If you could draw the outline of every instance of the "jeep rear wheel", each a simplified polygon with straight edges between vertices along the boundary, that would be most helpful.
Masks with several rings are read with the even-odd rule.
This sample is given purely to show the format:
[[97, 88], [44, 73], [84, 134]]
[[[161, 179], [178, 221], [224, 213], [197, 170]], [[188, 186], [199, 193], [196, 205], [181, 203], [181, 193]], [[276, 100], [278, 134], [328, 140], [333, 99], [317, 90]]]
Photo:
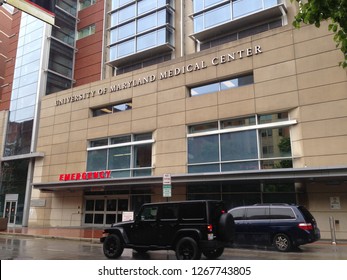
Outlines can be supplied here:
[[201, 258], [201, 251], [197, 243], [193, 238], [189, 237], [182, 237], [178, 242], [175, 249], [176, 254], [176, 258], [179, 260], [196, 260]]
[[103, 251], [105, 256], [110, 259], [115, 259], [121, 256], [123, 252], [124, 248], [122, 241], [118, 235], [112, 234], [105, 238], [103, 245]]
[[204, 256], [205, 255], [207, 259], [216, 259], [222, 255], [224, 251], [224, 247], [220, 247], [222, 248], [218, 248], [213, 250], [206, 251], [208, 250], [203, 251]]

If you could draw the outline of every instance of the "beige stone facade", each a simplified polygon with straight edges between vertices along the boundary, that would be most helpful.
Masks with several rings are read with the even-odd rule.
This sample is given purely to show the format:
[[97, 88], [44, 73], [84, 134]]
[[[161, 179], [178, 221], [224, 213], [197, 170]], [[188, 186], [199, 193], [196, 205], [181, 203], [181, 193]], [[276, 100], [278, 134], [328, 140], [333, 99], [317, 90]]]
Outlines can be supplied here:
[[[332, 34], [327, 31], [327, 23], [318, 28], [307, 25], [296, 31], [290, 24], [278, 28], [203, 51], [186, 55], [173, 60], [47, 96], [42, 99], [37, 146], [37, 152], [43, 152], [45, 157], [36, 159], [34, 175], [33, 205], [39, 201], [40, 205], [31, 207], [29, 220], [30, 226], [83, 226], [85, 196], [87, 188], [75, 188], [72, 184], [70, 190], [59, 190], [59, 174], [86, 172], [88, 141], [107, 137], [152, 132], [154, 140], [152, 152], [152, 176], [157, 178], [168, 172], [173, 176], [188, 174], [187, 163], [187, 129], [189, 125], [258, 114], [288, 112], [290, 120], [298, 121], [290, 129], [294, 169], [347, 167], [347, 72], [337, 64], [343, 58], [332, 39]], [[298, 188], [303, 188], [306, 195], [304, 202], [317, 219], [323, 238], [330, 238], [329, 216], [336, 218], [337, 238], [347, 239], [347, 181], [314, 183], [297, 181]], [[189, 98], [189, 87], [237, 76], [245, 73], [254, 73], [254, 83], [246, 86]], [[132, 110], [92, 118], [91, 109], [128, 100], [132, 100]], [[171, 200], [186, 200], [186, 183], [178, 182], [173, 187]], [[153, 201], [163, 201], [161, 185], [148, 183], [148, 193]], [[335, 209], [331, 204], [331, 197], [338, 197], [340, 205]], [[45, 191], [42, 185], [57, 185], [52, 192]], [[227, 58], [229, 54], [235, 55], [234, 59]]]

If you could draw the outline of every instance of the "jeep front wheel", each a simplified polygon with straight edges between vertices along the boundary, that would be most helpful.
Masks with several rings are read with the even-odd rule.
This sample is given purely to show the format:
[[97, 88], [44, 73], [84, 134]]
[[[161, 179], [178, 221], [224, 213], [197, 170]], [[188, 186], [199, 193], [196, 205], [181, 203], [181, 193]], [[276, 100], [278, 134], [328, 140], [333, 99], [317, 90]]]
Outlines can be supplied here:
[[197, 243], [193, 238], [189, 237], [182, 237], [178, 242], [175, 249], [176, 254], [176, 258], [179, 260], [196, 260], [201, 258], [201, 251]]
[[103, 245], [103, 251], [105, 256], [110, 259], [115, 259], [121, 256], [123, 252], [124, 248], [122, 241], [118, 235], [112, 234], [105, 238]]

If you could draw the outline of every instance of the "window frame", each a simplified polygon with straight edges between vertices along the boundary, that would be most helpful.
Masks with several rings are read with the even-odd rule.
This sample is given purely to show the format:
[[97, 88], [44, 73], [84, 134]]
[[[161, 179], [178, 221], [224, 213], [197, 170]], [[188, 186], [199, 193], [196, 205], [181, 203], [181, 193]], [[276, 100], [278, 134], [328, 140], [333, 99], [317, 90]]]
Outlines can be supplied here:
[[[153, 154], [153, 143], [155, 143], [152, 132], [147, 132], [149, 133], [133, 134], [120, 136], [116, 136], [105, 138], [94, 139], [88, 141], [87, 156], [86, 167], [87, 171], [99, 171], [97, 170], [90, 170], [87, 165], [93, 165], [89, 161], [89, 154], [93, 152], [104, 151], [106, 152], [106, 159], [103, 168], [111, 171], [111, 177], [113, 177], [112, 174], [114, 174], [116, 178], [123, 177], [151, 176], [153, 168], [153, 162], [152, 158]], [[130, 161], [129, 167], [125, 168], [115, 169], [109, 169], [109, 163], [110, 151], [115, 148], [121, 148], [124, 147], [130, 147]], [[147, 146], [151, 145], [151, 159], [150, 166], [137, 167], [136, 159], [139, 157], [136, 153], [136, 147], [143, 146]], [[120, 141], [120, 142], [112, 145], [112, 139], [121, 138], [125, 136], [130, 136], [130, 140], [125, 142]], [[122, 172], [130, 174], [127, 176], [116, 176], [117, 174], [121, 174]], [[139, 136], [145, 136], [145, 139], [135, 140]], [[107, 144], [102, 145], [101, 141], [107, 139]], [[93, 147], [93, 144], [99, 142], [101, 144]], [[149, 174], [145, 173], [150, 170]], [[144, 170], [145, 174], [142, 173]], [[150, 134], [150, 138], [148, 137]]]
[[[202, 124], [198, 124], [188, 125], [187, 130], [187, 161], [188, 173], [213, 172], [227, 172], [230, 167], [228, 169], [228, 165], [244, 165], [246, 169], [255, 169], [255, 163], [257, 166], [257, 170], [265, 169], [268, 165], [265, 164], [268, 162], [273, 162], [274, 164], [279, 161], [293, 161], [293, 153], [291, 151], [289, 156], [284, 156], [264, 157], [262, 151], [262, 144], [260, 132], [265, 129], [289, 128], [297, 123], [297, 119], [290, 120], [288, 115], [288, 120], [279, 119], [279, 121], [275, 121], [268, 123], [259, 124], [258, 120], [260, 116], [265, 116], [263, 115], [246, 116], [245, 119], [249, 119], [254, 116], [256, 123], [254, 124], [249, 124], [228, 128], [222, 128], [222, 123], [229, 120], [220, 120], [215, 122], [218, 123], [218, 129], [214, 130], [210, 130], [208, 125], [205, 131], [199, 131], [194, 133], [192, 127], [204, 125]], [[234, 133], [248, 131], [252, 131], [252, 130], [256, 131], [254, 140], [257, 148], [257, 158], [250, 158], [222, 161], [222, 148], [221, 135], [228, 133]], [[218, 137], [218, 143], [217, 143], [219, 151], [218, 153], [219, 157], [217, 161], [211, 161], [191, 162], [189, 147], [189, 139], [192, 139], [202, 137], [209, 137], [212, 136]], [[213, 171], [203, 171], [203, 166], [210, 168]], [[190, 168], [198, 171], [189, 172]], [[235, 170], [245, 170], [242, 167]], [[198, 170], [202, 167], [202, 171]], [[290, 129], [289, 134], [290, 136]]]

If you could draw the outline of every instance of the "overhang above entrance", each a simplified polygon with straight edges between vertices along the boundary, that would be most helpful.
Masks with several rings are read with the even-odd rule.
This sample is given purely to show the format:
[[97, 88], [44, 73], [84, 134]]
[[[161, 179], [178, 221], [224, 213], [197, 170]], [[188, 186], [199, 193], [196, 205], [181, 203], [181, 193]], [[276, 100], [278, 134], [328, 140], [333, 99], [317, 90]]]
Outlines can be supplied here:
[[[265, 182], [298, 183], [324, 183], [329, 185], [347, 182], [347, 166], [342, 167], [328, 168], [273, 169], [269, 170], [257, 170], [237, 172], [213, 173], [189, 174], [172, 174], [171, 177], [172, 184], [198, 183], [201, 182], [207, 183], [220, 182], [244, 183], [248, 181], [261, 183]], [[163, 176], [150, 176], [148, 177], [116, 178], [93, 180], [86, 180], [62, 182], [40, 183], [33, 183], [33, 188], [45, 191], [62, 191], [91, 190], [100, 188], [105, 189], [111, 187], [150, 186], [156, 185], [160, 186], [163, 182]]]

